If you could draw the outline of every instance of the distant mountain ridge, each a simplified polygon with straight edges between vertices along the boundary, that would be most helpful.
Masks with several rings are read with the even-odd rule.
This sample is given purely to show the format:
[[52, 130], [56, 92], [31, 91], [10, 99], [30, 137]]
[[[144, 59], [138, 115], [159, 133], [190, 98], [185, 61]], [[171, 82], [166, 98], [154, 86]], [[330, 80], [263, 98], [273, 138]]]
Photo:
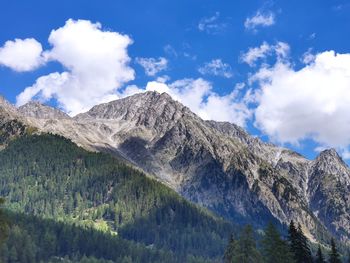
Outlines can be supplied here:
[[323, 231], [329, 231], [343, 241], [350, 241], [350, 170], [334, 150], [324, 150], [316, 159], [311, 161], [290, 150], [265, 143], [247, 133], [241, 128], [234, 124], [223, 122], [205, 121], [165, 93], [146, 92], [96, 106], [89, 111], [78, 115], [72, 118], [55, 109], [35, 103], [25, 105], [14, 111], [29, 125], [35, 127], [42, 132], [49, 132], [65, 136], [86, 149], [96, 151], [106, 151], [121, 156], [167, 185], [174, 189], [189, 200], [209, 208], [217, 213], [233, 220], [261, 225], [272, 219], [286, 224], [292, 219], [300, 223], [311, 238], [320, 238]]

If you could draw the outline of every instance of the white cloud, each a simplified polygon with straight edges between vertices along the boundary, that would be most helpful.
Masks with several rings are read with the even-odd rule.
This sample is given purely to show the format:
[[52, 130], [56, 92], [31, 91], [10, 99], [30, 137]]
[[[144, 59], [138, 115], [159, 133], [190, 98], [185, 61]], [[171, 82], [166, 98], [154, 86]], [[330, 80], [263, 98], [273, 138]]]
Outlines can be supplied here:
[[102, 31], [100, 23], [92, 23], [86, 20], [68, 20], [64, 26], [56, 30], [52, 31], [49, 37], [49, 42], [52, 46], [51, 50], [45, 52], [45, 57], [49, 60], [57, 61], [65, 67], [67, 71], [61, 73], [55, 72], [48, 75], [40, 77], [31, 87], [27, 87], [22, 93], [17, 96], [17, 105], [22, 105], [35, 97], [43, 101], [49, 100], [53, 98], [57, 100], [59, 106], [72, 115], [85, 111], [96, 104], [112, 100], [117, 98], [117, 90], [125, 83], [134, 79], [134, 70], [128, 66], [130, 59], [127, 52], [127, 48], [133, 41], [126, 35], [122, 35], [116, 32]]
[[249, 50], [241, 56], [241, 60], [251, 66], [254, 66], [255, 62], [259, 59], [265, 58], [271, 51], [271, 46], [265, 42], [259, 47], [249, 48]]
[[158, 59], [154, 58], [136, 58], [136, 62], [142, 66], [144, 68], [146, 75], [150, 76], [154, 76], [161, 71], [167, 69], [168, 61], [163, 57], [159, 57]]
[[220, 59], [214, 59], [211, 61], [206, 63], [201, 67], [197, 70], [203, 75], [210, 75], [219, 76], [227, 78], [231, 78], [233, 76], [231, 67], [229, 64], [225, 63]]
[[260, 11], [258, 11], [255, 15], [246, 19], [244, 25], [246, 29], [251, 30], [256, 30], [257, 27], [265, 27], [272, 26], [274, 23], [275, 25], [275, 15], [271, 12], [263, 13]]
[[170, 80], [170, 77], [168, 75], [165, 75], [157, 77], [156, 81], [158, 82], [165, 83]]
[[198, 30], [204, 32], [206, 32], [210, 34], [216, 34], [222, 32], [226, 27], [227, 26], [226, 23], [219, 22], [220, 16], [220, 14], [221, 13], [217, 12], [211, 17], [206, 17], [201, 19], [198, 25]]
[[271, 45], [266, 42], [262, 42], [264, 43], [258, 47], [250, 48], [247, 52], [242, 54], [241, 56], [241, 60], [251, 66], [255, 66], [255, 63], [259, 60], [263, 60], [269, 56], [274, 54], [277, 58], [277, 60], [282, 60], [288, 57], [289, 52], [290, 48], [288, 44], [284, 42], [278, 42], [274, 45]]
[[128, 85], [123, 91], [118, 93], [118, 97], [122, 98], [134, 95], [135, 94], [141, 93], [145, 91], [144, 90], [139, 88], [138, 86], [134, 85]]
[[311, 48], [303, 54], [301, 61], [305, 64], [309, 64], [315, 60], [315, 56], [312, 52], [312, 49]]
[[251, 81], [256, 81], [260, 84], [260, 88], [255, 95], [258, 103], [255, 113], [255, 125], [276, 142], [298, 144], [304, 139], [312, 139], [318, 143], [321, 147], [335, 147], [339, 149], [343, 149], [344, 154], [349, 151], [344, 151], [350, 144], [350, 54], [337, 54], [333, 51], [329, 51], [318, 54], [303, 68], [299, 70], [294, 70], [290, 64], [281, 62], [276, 63], [274, 67], [263, 67], [252, 77]]
[[178, 80], [169, 84], [162, 82], [154, 81], [148, 82], [147, 86], [143, 89], [138, 88], [135, 86], [130, 86], [126, 92], [129, 95], [146, 91], [156, 91], [160, 93], [165, 92], [172, 96], [172, 98], [180, 102], [191, 109], [194, 112], [204, 119], [208, 120], [225, 121], [233, 122], [243, 127], [245, 126], [247, 121], [251, 116], [252, 112], [247, 107], [244, 101], [241, 100], [240, 93], [242, 87], [239, 84], [230, 94], [221, 96], [213, 91], [210, 83], [200, 78], [198, 79], [186, 79]]
[[0, 48], [0, 65], [8, 67], [15, 71], [21, 72], [34, 70], [44, 63], [44, 59], [42, 56], [42, 47], [39, 42], [32, 38], [28, 38], [26, 39], [16, 39], [13, 41], [6, 41], [3, 47]]
[[281, 42], [277, 42], [277, 44], [273, 46], [272, 47], [272, 48], [276, 55], [278, 60], [282, 60], [288, 57], [290, 51], [290, 47], [287, 43], [283, 42], [279, 41]]
[[163, 48], [165, 53], [173, 57], [178, 57], [178, 54], [174, 47], [169, 44], [168, 44], [163, 47], [165, 48]]

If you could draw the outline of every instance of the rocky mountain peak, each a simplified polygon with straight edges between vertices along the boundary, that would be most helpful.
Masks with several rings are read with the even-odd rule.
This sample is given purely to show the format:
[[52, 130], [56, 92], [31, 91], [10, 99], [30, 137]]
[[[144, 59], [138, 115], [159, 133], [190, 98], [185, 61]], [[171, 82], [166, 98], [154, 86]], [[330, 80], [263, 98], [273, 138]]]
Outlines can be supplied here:
[[[347, 165], [339, 155], [335, 149], [328, 149], [321, 152], [318, 157], [314, 160], [311, 167], [311, 171], [309, 171], [310, 176], [310, 184], [316, 185], [320, 182], [325, 181], [329, 182], [331, 181], [340, 183], [344, 186], [350, 186], [350, 171]], [[328, 190], [330, 191], [330, 186]]]
[[[189, 200], [201, 204], [227, 218], [247, 221], [260, 225], [274, 218], [286, 224], [291, 219], [304, 225], [313, 234], [317, 233], [317, 225], [324, 225], [330, 233], [350, 240], [350, 226], [347, 219], [350, 209], [347, 203], [350, 184], [350, 170], [334, 149], [323, 151], [315, 160], [311, 161], [290, 150], [263, 142], [258, 138], [250, 135], [242, 128], [234, 124], [226, 122], [205, 121], [166, 93], [149, 91], [95, 106], [88, 111], [69, 119], [58, 119], [57, 114], [66, 114], [34, 101], [18, 109], [40, 132], [49, 132], [64, 136], [88, 150], [109, 152], [137, 166], [180, 193]], [[333, 202], [335, 194], [342, 206], [334, 206]], [[336, 212], [327, 214], [331, 207]]]
[[26, 126], [26, 122], [24, 118], [19, 114], [15, 106], [8, 102], [4, 97], [0, 96], [0, 150], [6, 145], [8, 141], [17, 136], [22, 135], [24, 134], [27, 127]]
[[341, 158], [337, 152], [336, 149], [332, 148], [324, 150], [321, 152], [320, 153], [318, 157], [319, 159], [332, 158], [341, 159]]
[[0, 105], [4, 104], [6, 101], [6, 99], [2, 96], [0, 94]]
[[2, 96], [0, 94], [0, 108], [1, 112], [5, 113], [5, 112], [10, 115], [13, 116], [11, 115], [16, 115], [17, 111], [14, 105], [13, 105], [9, 102]]
[[350, 239], [350, 228], [349, 221], [350, 207], [349, 202], [350, 194], [350, 171], [347, 165], [338, 154], [335, 149], [329, 149], [321, 152], [317, 158], [313, 161], [308, 174], [309, 174], [308, 191], [310, 209], [314, 212], [325, 226], [333, 232], [341, 232], [340, 238], [344, 241]]
[[172, 99], [168, 94], [164, 93], [161, 94], [153, 91], [149, 91], [128, 97], [95, 106], [92, 109], [85, 113], [77, 115], [74, 119], [81, 122], [92, 121], [100, 121], [104, 120], [128, 123], [132, 126], [150, 128], [155, 130], [160, 133], [164, 132], [175, 123], [186, 115], [187, 116], [198, 117], [186, 107], [180, 103]]
[[339, 155], [335, 149], [331, 148], [332, 149], [327, 149], [321, 152], [314, 161], [314, 167], [317, 167], [318, 170], [329, 173], [330, 174], [338, 174], [342, 172], [348, 172], [348, 168], [346, 164]]
[[57, 119], [55, 120], [63, 119], [67, 119], [71, 118], [65, 113], [55, 108], [45, 105], [44, 105], [39, 102], [35, 101], [31, 101], [26, 104], [18, 108], [19, 111], [23, 116], [32, 118], [41, 119]]

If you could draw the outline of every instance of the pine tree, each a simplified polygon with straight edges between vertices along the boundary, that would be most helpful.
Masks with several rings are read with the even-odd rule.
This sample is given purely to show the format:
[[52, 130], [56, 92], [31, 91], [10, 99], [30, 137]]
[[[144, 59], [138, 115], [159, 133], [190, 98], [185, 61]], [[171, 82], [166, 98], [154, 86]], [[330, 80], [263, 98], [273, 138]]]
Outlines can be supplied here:
[[292, 220], [289, 227], [289, 237], [290, 247], [293, 254], [294, 259], [296, 263], [313, 263], [311, 251], [308, 243], [309, 243], [301, 228], [300, 224], [299, 223], [298, 228], [296, 228], [294, 223]]
[[293, 219], [290, 223], [288, 232], [289, 236], [288, 237], [290, 245], [291, 250], [293, 254], [294, 258], [296, 258], [296, 253], [297, 255], [299, 245], [298, 244], [298, 235], [297, 230], [295, 226]]
[[230, 263], [258, 263], [263, 262], [261, 254], [259, 252], [256, 247], [256, 243], [253, 232], [253, 228], [249, 225], [248, 225], [243, 228], [243, 229], [241, 233], [236, 245], [234, 246], [233, 255], [232, 259]]
[[318, 251], [317, 249], [316, 259], [315, 263], [326, 263], [326, 262], [323, 255], [321, 248], [320, 244], [319, 246], [318, 244]]
[[293, 257], [288, 246], [288, 245], [285, 240], [282, 239], [278, 231], [272, 223], [269, 223], [266, 228], [265, 230], [265, 234], [261, 242], [262, 254], [263, 254], [264, 262], [269, 263], [273, 263], [277, 262], [282, 263], [288, 263], [293, 262]]
[[3, 206], [5, 202], [5, 199], [1, 198], [0, 199], [0, 247], [6, 239], [8, 235], [9, 228], [8, 225], [8, 221], [5, 215], [3, 210]]
[[331, 242], [331, 250], [329, 256], [329, 263], [341, 263], [340, 256], [335, 243], [334, 239], [332, 237]]
[[303, 260], [299, 262], [311, 263], [313, 262], [311, 250], [309, 246], [309, 242], [307, 238], [304, 234], [302, 230], [300, 223], [298, 226], [298, 236], [301, 247], [300, 248], [300, 254], [302, 259]]
[[233, 259], [234, 255], [234, 251], [235, 251], [237, 245], [237, 241], [234, 238], [233, 233], [230, 238], [229, 242], [225, 251], [224, 258], [224, 262], [227, 263], [231, 263]]

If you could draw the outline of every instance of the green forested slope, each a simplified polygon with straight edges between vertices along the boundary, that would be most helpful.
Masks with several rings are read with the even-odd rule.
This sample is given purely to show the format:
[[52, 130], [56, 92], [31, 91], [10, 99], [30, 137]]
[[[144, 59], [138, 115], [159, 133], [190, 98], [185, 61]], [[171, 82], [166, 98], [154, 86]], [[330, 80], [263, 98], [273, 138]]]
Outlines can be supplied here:
[[172, 251], [180, 262], [190, 254], [213, 258], [222, 256], [229, 233], [233, 231], [232, 225], [191, 204], [180, 197], [173, 191], [156, 181], [146, 177], [143, 173], [131, 168], [114, 158], [106, 154], [87, 152], [64, 138], [52, 135], [34, 135], [21, 137], [11, 142], [4, 150], [0, 151], [0, 195], [7, 199], [8, 207], [13, 211], [22, 212], [70, 224], [74, 223], [85, 227], [89, 226], [104, 232], [160, 249]]
[[137, 262], [141, 263], [146, 262], [163, 262], [176, 263], [176, 259], [172, 253], [148, 248], [143, 245], [128, 241], [116, 236], [98, 231], [86, 226], [78, 226], [61, 222], [57, 222], [51, 219], [41, 219], [35, 216], [24, 215], [19, 213], [10, 213], [8, 217], [11, 222], [11, 226], [8, 239], [0, 251], [0, 262], [21, 262], [30, 263], [56, 261], [61, 262], [64, 257], [66, 262], [77, 262], [81, 261], [86, 262]]

